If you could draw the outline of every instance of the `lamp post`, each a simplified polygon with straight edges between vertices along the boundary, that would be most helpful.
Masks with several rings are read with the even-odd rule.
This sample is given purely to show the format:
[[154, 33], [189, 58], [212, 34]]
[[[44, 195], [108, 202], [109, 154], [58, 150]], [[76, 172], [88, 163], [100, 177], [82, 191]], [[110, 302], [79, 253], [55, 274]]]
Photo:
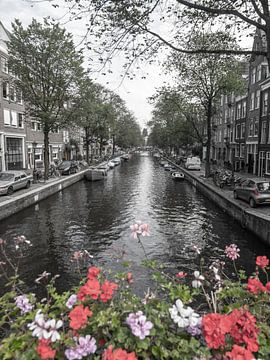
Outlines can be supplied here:
[[34, 165], [33, 170], [33, 182], [36, 183], [37, 179], [36, 167], [35, 158], [35, 152], [37, 145], [38, 144], [34, 141], [32, 142], [33, 156], [33, 167]]

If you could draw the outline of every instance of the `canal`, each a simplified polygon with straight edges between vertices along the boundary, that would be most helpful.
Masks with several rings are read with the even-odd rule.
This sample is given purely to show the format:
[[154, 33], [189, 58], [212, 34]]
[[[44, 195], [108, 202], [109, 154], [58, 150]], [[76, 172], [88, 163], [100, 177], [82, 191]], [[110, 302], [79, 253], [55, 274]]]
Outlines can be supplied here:
[[[254, 261], [257, 255], [266, 255], [270, 258], [270, 249], [249, 233], [208, 199], [199, 193], [187, 182], [174, 182], [166, 171], [150, 156], [133, 155], [131, 159], [110, 171], [105, 181], [92, 183], [81, 181], [34, 206], [27, 209], [1, 222], [0, 227], [0, 237], [6, 241], [8, 255], [14, 260], [16, 256], [13, 245], [13, 238], [18, 235], [25, 235], [32, 243], [20, 265], [21, 276], [31, 291], [36, 291], [35, 279], [45, 270], [54, 275], [59, 273], [58, 286], [61, 291], [77, 283], [79, 277], [76, 271], [75, 263], [70, 261], [75, 251], [85, 249], [93, 256], [92, 263], [107, 269], [123, 270], [120, 260], [131, 260], [131, 270], [135, 275], [136, 279], [148, 285], [150, 281], [146, 270], [142, 270], [140, 263], [144, 258], [144, 254], [136, 240], [130, 238], [130, 225], [139, 220], [149, 224], [151, 236], [142, 238], [146, 252], [151, 259], [155, 259], [164, 264], [173, 273], [183, 270], [190, 274], [198, 268], [198, 259], [192, 248], [195, 245], [202, 249], [202, 255], [207, 266], [216, 258], [226, 261], [223, 250], [227, 244], [236, 243], [241, 250], [241, 258], [236, 262], [250, 274], [254, 269]], [[4, 280], [0, 278], [2, 293]]]

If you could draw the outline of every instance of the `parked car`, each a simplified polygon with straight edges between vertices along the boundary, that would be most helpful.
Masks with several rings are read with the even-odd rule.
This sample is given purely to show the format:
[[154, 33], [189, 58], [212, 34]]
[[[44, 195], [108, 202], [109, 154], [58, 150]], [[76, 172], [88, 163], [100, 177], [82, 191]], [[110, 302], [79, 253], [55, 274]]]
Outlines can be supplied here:
[[261, 204], [270, 204], [270, 181], [269, 181], [262, 179], [246, 179], [246, 180], [235, 186], [234, 193], [234, 198], [237, 199], [241, 199], [247, 201], [250, 205], [253, 208]]
[[201, 168], [201, 161], [199, 157], [191, 157], [187, 158], [187, 159], [185, 163], [185, 168], [189, 170], [200, 170]]
[[23, 188], [29, 188], [33, 179], [32, 175], [28, 175], [23, 171], [17, 171], [13, 170], [15, 171], [6, 171], [0, 172], [0, 195], [4, 195], [5, 194], [10, 195], [16, 190]]
[[68, 175], [72, 173], [76, 173], [78, 170], [78, 166], [76, 162], [71, 160], [65, 160], [59, 164], [58, 169], [60, 171], [61, 175]]

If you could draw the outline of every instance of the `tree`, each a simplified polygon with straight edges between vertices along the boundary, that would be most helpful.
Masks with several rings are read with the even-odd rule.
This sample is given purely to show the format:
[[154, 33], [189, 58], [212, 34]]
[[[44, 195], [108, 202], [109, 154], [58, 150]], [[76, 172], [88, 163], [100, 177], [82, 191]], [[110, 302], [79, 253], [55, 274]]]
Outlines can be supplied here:
[[[219, 101], [222, 94], [228, 94], [233, 92], [240, 93], [244, 88], [244, 84], [241, 72], [241, 66], [233, 56], [212, 54], [200, 54], [190, 55], [180, 54], [174, 51], [169, 58], [167, 64], [170, 71], [174, 69], [176, 72], [176, 76], [187, 96], [200, 106], [204, 111], [205, 124], [207, 136], [206, 145], [206, 154], [205, 175], [207, 178], [210, 174], [210, 153], [213, 119], [216, 109], [217, 102]], [[190, 48], [194, 49], [202, 47], [209, 48], [217, 48], [221, 46], [229, 46], [233, 49], [234, 43], [228, 34], [221, 33], [209, 34], [195, 33], [190, 39]]]
[[44, 136], [44, 150], [45, 178], [48, 178], [49, 158], [49, 134], [65, 126], [69, 121], [74, 110], [73, 101], [78, 94], [78, 84], [83, 74], [82, 64], [83, 60], [81, 54], [76, 51], [72, 40], [72, 36], [53, 22], [49, 24], [48, 20], [44, 20], [44, 25], [33, 19], [31, 24], [25, 30], [21, 24], [17, 19], [12, 25], [13, 31], [10, 36], [10, 40], [8, 44], [9, 58], [9, 67], [12, 73], [17, 74], [16, 85], [22, 92], [24, 99], [27, 113], [32, 117], [38, 120], [41, 124]]

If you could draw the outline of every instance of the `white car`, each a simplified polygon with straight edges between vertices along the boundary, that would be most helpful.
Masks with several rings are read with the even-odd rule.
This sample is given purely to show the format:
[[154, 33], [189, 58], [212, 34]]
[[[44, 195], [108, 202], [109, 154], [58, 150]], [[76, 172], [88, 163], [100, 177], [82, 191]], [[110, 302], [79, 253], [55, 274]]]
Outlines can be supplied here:
[[189, 157], [191, 158], [187, 158], [185, 165], [185, 168], [189, 170], [201, 170], [201, 162], [200, 158], [196, 157]]
[[0, 195], [6, 195], [4, 194], [10, 195], [16, 190], [23, 188], [29, 188], [33, 179], [32, 175], [28, 175], [23, 171], [17, 171], [9, 170], [11, 171], [6, 171], [0, 172]]

